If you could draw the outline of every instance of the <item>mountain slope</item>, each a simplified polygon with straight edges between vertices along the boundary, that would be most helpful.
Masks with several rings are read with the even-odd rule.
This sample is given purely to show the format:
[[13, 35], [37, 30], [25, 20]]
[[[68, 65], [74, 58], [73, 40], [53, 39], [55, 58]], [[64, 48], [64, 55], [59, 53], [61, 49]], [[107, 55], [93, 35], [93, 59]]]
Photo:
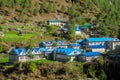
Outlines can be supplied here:
[[[118, 35], [118, 30], [120, 23], [120, 8], [119, 3], [120, 5], [120, 0], [0, 0], [0, 23], [2, 24], [6, 24], [13, 23], [11, 24], [21, 23], [18, 25], [23, 24], [30, 23], [34, 25], [35, 22], [38, 22], [42, 20], [54, 19], [67, 20], [73, 21], [78, 24], [82, 25], [87, 22], [94, 24], [96, 27], [97, 25], [99, 30], [98, 32], [103, 35]], [[104, 31], [101, 31], [102, 30]]]

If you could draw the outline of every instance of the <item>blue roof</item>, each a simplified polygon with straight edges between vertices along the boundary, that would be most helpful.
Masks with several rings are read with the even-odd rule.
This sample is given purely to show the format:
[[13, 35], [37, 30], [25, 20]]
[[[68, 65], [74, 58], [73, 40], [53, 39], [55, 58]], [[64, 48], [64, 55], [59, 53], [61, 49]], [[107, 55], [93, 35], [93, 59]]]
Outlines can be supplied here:
[[48, 41], [44, 41], [39, 44], [40, 48], [42, 46], [46, 47], [44, 46], [52, 46], [54, 44], [52, 43], [57, 43], [57, 47], [58, 46], [68, 45], [67, 44], [65, 41], [61, 40], [57, 40], [51, 41], [52, 40]]
[[79, 25], [75, 25], [75, 31], [80, 31], [81, 30]]
[[44, 52], [47, 51], [47, 48], [40, 48], [40, 51]]
[[32, 48], [31, 51], [39, 52], [37, 51], [41, 48], [36, 47], [38, 48]]
[[76, 43], [70, 43], [70, 46], [82, 46], [80, 44]]
[[69, 56], [70, 56], [72, 52], [76, 50], [76, 51], [81, 52], [83, 51], [79, 49], [67, 48], [57, 48], [55, 49], [56, 53], [63, 53]]
[[106, 48], [102, 45], [90, 45], [91, 48]]
[[23, 48], [13, 48], [12, 51], [14, 51], [19, 57], [21, 54], [21, 52], [27, 52], [27, 49]]
[[116, 38], [104, 37], [100, 37], [96, 38], [86, 38], [87, 41], [92, 42], [99, 42], [110, 41], [114, 41], [115, 39]]
[[80, 39], [76, 41], [78, 42], [76, 43], [79, 43], [83, 41]]
[[40, 48], [40, 51], [46, 54], [47, 52], [47, 54], [52, 52], [54, 49], [46, 48]]
[[102, 55], [98, 52], [85, 52], [83, 55], [87, 57], [94, 56], [100, 56]]

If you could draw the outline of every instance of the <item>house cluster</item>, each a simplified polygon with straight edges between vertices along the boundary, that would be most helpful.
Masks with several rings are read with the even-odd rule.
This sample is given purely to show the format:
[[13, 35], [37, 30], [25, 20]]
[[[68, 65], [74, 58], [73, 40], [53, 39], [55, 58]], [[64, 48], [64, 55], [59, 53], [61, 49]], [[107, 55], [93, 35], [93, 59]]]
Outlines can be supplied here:
[[74, 42], [76, 43], [69, 43], [69, 44], [64, 41], [60, 40], [50, 41], [42, 41], [39, 45], [39, 47], [34, 48], [30, 49], [22, 48], [15, 48], [11, 49], [11, 51], [9, 53], [9, 61], [11, 62], [15, 62], [19, 61], [23, 62], [31, 60], [49, 59], [54, 60], [67, 62], [65, 61], [74, 61], [72, 60], [81, 61], [90, 61], [97, 58], [97, 57], [101, 56], [101, 53], [105, 53], [103, 52], [110, 50], [120, 49], [120, 40], [116, 39], [117, 38], [103, 37], [98, 37], [94, 38], [87, 38], [82, 40], [78, 40]]
[[[68, 28], [69, 26], [68, 22], [59, 20], [48, 20], [47, 23], [49, 25], [54, 25], [60, 27], [65, 33], [68, 32]], [[76, 36], [81, 35], [82, 35], [82, 32], [88, 32], [89, 28], [93, 25], [91, 24], [87, 23], [82, 26], [77, 25], [77, 24], [73, 27], [75, 27], [75, 34]]]

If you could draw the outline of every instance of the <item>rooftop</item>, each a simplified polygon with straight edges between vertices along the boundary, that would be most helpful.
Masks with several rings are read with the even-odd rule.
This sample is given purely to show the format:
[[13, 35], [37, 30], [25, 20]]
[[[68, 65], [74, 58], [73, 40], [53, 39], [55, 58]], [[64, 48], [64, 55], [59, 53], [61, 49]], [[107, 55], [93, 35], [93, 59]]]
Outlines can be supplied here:
[[116, 38], [106, 37], [100, 37], [96, 38], [86, 38], [87, 41], [92, 42], [99, 42], [110, 41], [114, 41], [115, 39]]
[[80, 27], [83, 28], [89, 28], [93, 25], [89, 23], [87, 23], [82, 26]]
[[91, 48], [106, 48], [102, 45], [90, 45]]
[[48, 22], [60, 22], [60, 20], [48, 20]]
[[66, 55], [70, 56], [73, 51], [76, 51], [81, 52], [83, 51], [79, 49], [67, 48], [57, 48], [55, 49], [56, 53], [64, 53]]
[[86, 52], [82, 54], [87, 57], [94, 56], [100, 56], [102, 55], [98, 52]]
[[81, 30], [79, 25], [75, 25], [75, 31], [80, 31]]

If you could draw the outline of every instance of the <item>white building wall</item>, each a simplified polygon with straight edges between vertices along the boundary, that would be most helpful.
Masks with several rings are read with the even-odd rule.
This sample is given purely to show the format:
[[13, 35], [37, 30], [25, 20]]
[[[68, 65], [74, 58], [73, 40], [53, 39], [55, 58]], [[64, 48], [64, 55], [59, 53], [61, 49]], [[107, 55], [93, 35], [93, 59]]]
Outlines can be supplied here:
[[102, 53], [105, 52], [105, 48], [98, 48], [96, 49], [92, 49], [92, 52], [98, 52]]
[[75, 35], [81, 35], [81, 31], [75, 31]]
[[89, 45], [105, 45], [105, 42], [89, 42]]

